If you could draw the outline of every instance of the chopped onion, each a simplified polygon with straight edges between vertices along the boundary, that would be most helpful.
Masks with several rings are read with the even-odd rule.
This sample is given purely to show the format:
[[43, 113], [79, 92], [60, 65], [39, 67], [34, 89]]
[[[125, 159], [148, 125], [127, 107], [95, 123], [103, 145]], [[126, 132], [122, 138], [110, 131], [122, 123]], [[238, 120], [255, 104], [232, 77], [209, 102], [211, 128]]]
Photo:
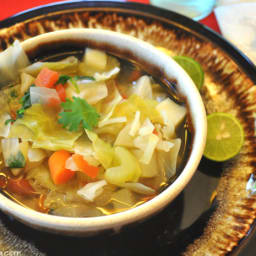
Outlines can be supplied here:
[[72, 156], [68, 158], [65, 163], [65, 168], [70, 170], [73, 171], [79, 171], [79, 169], [74, 161]]
[[93, 182], [87, 184], [83, 187], [77, 191], [78, 196], [79, 195], [86, 200], [93, 202], [95, 198], [103, 192], [103, 187], [108, 184], [107, 183], [105, 180], [99, 180], [101, 181]]
[[40, 104], [44, 105], [45, 104], [49, 104], [52, 100], [55, 104], [55, 101], [57, 104], [61, 102], [59, 97], [57, 91], [54, 89], [42, 87], [30, 87], [30, 96], [31, 104]]

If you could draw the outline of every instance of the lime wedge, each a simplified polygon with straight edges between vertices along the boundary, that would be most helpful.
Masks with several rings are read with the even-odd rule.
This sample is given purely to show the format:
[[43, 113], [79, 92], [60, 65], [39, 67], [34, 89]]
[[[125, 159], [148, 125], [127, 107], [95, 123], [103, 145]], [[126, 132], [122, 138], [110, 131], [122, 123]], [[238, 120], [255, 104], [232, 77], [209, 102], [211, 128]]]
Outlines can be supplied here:
[[226, 113], [214, 113], [207, 116], [207, 123], [208, 127], [206, 145], [204, 153], [204, 156], [210, 159], [218, 162], [227, 160], [232, 158], [239, 153], [242, 146], [244, 142], [244, 133], [243, 128], [238, 120], [233, 115]]
[[204, 72], [200, 64], [192, 58], [185, 56], [174, 56], [173, 59], [186, 71], [193, 81], [198, 89], [199, 91], [203, 85], [204, 81]]

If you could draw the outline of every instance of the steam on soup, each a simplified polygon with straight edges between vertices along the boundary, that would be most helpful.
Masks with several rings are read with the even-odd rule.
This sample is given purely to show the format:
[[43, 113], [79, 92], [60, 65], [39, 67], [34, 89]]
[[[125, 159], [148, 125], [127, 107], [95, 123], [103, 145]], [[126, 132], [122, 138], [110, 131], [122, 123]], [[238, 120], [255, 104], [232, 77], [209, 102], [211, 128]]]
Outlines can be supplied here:
[[181, 164], [181, 148], [185, 146], [181, 139], [185, 132], [186, 109], [169, 98], [160, 85], [150, 76], [130, 63], [109, 55], [104, 52], [87, 48], [81, 56], [69, 56], [60, 60], [41, 62], [30, 64], [19, 43], [11, 47], [20, 51], [12, 68], [20, 71], [8, 70], [0, 83], [6, 84], [10, 81], [19, 81], [1, 92], [1, 114], [0, 118], [1, 154], [2, 169], [8, 177], [7, 191], [23, 204], [36, 210], [57, 215], [77, 217], [106, 215], [122, 211], [138, 205], [154, 197], [165, 187], [176, 174], [177, 166]]

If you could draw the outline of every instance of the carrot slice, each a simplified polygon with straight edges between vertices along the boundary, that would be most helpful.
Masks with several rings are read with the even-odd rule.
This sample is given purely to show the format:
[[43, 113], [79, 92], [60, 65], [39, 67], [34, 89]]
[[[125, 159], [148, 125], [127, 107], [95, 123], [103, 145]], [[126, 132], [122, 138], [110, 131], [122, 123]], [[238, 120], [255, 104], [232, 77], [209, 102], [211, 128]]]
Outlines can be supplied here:
[[35, 85], [41, 87], [45, 87], [50, 88], [54, 86], [58, 80], [59, 78], [59, 73], [51, 70], [46, 67], [44, 69], [43, 67], [37, 76], [35, 80]]
[[57, 84], [55, 88], [58, 94], [60, 99], [61, 99], [62, 102], [65, 102], [66, 100], [66, 94], [65, 87], [61, 84]]
[[35, 191], [28, 181], [29, 180], [23, 179], [25, 178], [21, 178], [15, 179], [11, 178], [8, 180], [7, 189], [8, 191], [15, 194], [27, 196], [32, 195], [36, 192]]
[[53, 181], [56, 185], [65, 183], [73, 177], [75, 173], [74, 172], [70, 170], [65, 168], [66, 161], [71, 155], [68, 151], [64, 150], [60, 150], [53, 153], [50, 157], [48, 161], [48, 163], [51, 175]]
[[87, 161], [84, 159], [82, 155], [77, 154], [73, 154], [72, 157], [72, 158], [79, 169], [90, 177], [92, 178], [96, 178], [97, 177], [99, 172], [99, 168], [95, 166], [89, 165]]

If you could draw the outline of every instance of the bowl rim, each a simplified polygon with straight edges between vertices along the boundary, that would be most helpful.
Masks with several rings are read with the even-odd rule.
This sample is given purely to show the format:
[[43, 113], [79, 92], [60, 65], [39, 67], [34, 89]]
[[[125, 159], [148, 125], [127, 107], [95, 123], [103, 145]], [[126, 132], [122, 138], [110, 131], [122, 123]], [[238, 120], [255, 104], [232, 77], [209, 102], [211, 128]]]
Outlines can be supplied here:
[[[42, 229], [78, 233], [90, 232], [111, 229], [118, 230], [123, 226], [143, 219], [156, 213], [169, 204], [184, 188], [188, 183], [195, 172], [203, 154], [206, 139], [207, 127], [205, 108], [198, 90], [191, 79], [181, 67], [171, 58], [158, 50], [153, 46], [148, 43], [134, 37], [116, 32], [100, 29], [72, 28], [45, 33], [29, 39], [25, 40], [21, 44], [25, 52], [38, 45], [38, 42], [52, 42], [58, 40], [64, 40], [71, 37], [75, 40], [86, 37], [101, 43], [108, 39], [112, 39], [111, 44], [115, 47], [121, 47], [121, 49], [132, 50], [136, 49], [134, 54], [147, 61], [153, 58], [163, 70], [164, 74], [168, 77], [173, 76], [172, 72], [177, 72], [178, 77], [175, 77], [178, 81], [177, 89], [186, 99], [189, 108], [194, 130], [193, 146], [187, 162], [180, 174], [172, 184], [154, 198], [138, 206], [119, 213], [105, 216], [93, 217], [64, 217], [45, 214], [31, 209], [22, 207], [5, 196], [0, 193], [0, 207], [3, 211], [12, 215], [21, 221]], [[147, 54], [143, 54], [142, 50], [148, 50]], [[136, 46], [132, 49], [131, 45]]]

